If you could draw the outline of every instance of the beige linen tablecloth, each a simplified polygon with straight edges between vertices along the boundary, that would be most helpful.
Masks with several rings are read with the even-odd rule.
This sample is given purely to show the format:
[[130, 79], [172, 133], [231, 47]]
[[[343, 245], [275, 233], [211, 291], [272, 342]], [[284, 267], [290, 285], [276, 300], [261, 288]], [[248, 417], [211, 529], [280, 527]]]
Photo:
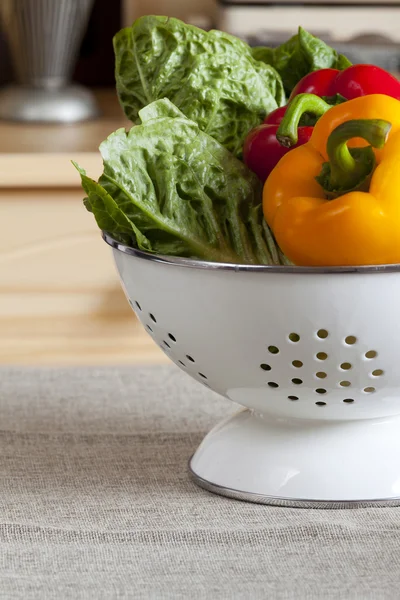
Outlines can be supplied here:
[[398, 599], [400, 595], [400, 508], [327, 511], [282, 508], [253, 505], [214, 496], [197, 488], [187, 477], [187, 460], [211, 425], [237, 408], [171, 367], [123, 368], [45, 370], [10, 368], [0, 368], [0, 599], [21, 599], [169, 599], [206, 598], [215, 599], [286, 599], [321, 598]]

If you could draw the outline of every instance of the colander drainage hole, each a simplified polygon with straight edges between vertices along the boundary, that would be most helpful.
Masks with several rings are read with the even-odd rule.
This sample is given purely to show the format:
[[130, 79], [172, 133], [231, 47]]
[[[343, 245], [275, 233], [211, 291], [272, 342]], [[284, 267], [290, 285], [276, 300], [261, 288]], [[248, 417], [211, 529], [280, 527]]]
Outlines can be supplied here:
[[289, 398], [288, 399], [292, 401], [296, 401], [299, 400], [299, 397], [292, 395], [287, 397]]
[[314, 403], [318, 406], [326, 406], [326, 402], [320, 401], [318, 401]]
[[341, 364], [340, 367], [343, 370], [350, 370], [352, 367], [351, 363], [345, 362]]
[[185, 363], [183, 361], [179, 360], [178, 359], [178, 363], [182, 365], [184, 367], [186, 367]]
[[271, 366], [269, 364], [263, 363], [261, 365], [260, 363], [260, 368], [265, 371], [269, 371], [271, 370]]
[[357, 342], [357, 338], [355, 336], [351, 335], [345, 338], [345, 343], [348, 345], [353, 345]]
[[376, 357], [377, 356], [377, 352], [374, 350], [370, 350], [365, 353], [365, 357], [368, 359], [372, 359]]
[[186, 355], [186, 357], [190, 362], [194, 363], [195, 361], [190, 355]]
[[207, 376], [200, 372], [197, 374], [204, 379], [207, 379]]
[[354, 399], [350, 398], [347, 398], [342, 401], [345, 403], [351, 404], [349, 403], [354, 403]]
[[272, 388], [278, 388], [279, 386], [279, 384], [275, 382], [268, 382], [268, 386]]
[[323, 361], [327, 359], [328, 357], [327, 353], [323, 352], [318, 352], [316, 355], [317, 359], [321, 361]]
[[291, 380], [293, 384], [298, 385], [299, 385], [303, 384], [303, 380], [302, 380], [299, 378], [294, 378]]
[[275, 347], [277, 346], [270, 345], [269, 347], [268, 345], [268, 351], [272, 354], [278, 354], [279, 352], [279, 348]]
[[135, 303], [137, 307], [141, 312], [142, 310], [141, 306], [138, 301], [135, 301]]
[[176, 339], [174, 335], [170, 333], [168, 333], [168, 335], [169, 339], [173, 341], [174, 342], [176, 342]]
[[303, 367], [303, 362], [299, 360], [294, 360], [293, 362], [292, 360], [292, 365], [297, 368], [299, 368]]
[[316, 373], [316, 377], [320, 379], [323, 379], [327, 377], [327, 374], [325, 372], [321, 372], [321, 371]]
[[300, 341], [300, 335], [296, 333], [290, 333], [288, 337], [291, 342], [296, 343]]
[[351, 386], [351, 382], [349, 381], [340, 381], [339, 385], [342, 387], [349, 387]]
[[317, 331], [317, 337], [321, 339], [326, 339], [328, 336], [329, 335], [327, 330], [323, 329], [321, 329]]
[[383, 375], [384, 373], [385, 372], [381, 369], [377, 369], [373, 371], [372, 370], [372, 375], [375, 377], [379, 377]]
[[153, 330], [150, 325], [146, 324], [146, 328], [151, 332], [153, 332]]
[[157, 321], [155, 317], [152, 313], [149, 313], [149, 315], [151, 319], [155, 324]]
[[171, 348], [170, 344], [166, 341], [164, 340], [163, 339], [163, 344], [169, 349]]
[[362, 390], [366, 393], [374, 393], [376, 391], [375, 387], [367, 387]]
[[327, 393], [327, 390], [323, 388], [319, 388], [315, 389], [315, 392], [319, 394], [323, 394]]

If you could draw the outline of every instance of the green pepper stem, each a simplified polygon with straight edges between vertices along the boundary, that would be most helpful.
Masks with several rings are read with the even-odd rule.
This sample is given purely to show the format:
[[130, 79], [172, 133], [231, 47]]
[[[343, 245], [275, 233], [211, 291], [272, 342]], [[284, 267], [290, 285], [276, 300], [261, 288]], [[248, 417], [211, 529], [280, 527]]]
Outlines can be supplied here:
[[317, 116], [321, 116], [331, 108], [333, 107], [320, 97], [313, 94], [303, 94], [296, 95], [289, 104], [282, 121], [278, 129], [276, 136], [281, 145], [289, 148], [295, 145], [298, 140], [298, 128], [300, 120], [304, 113], [311, 113]]
[[383, 147], [387, 139], [388, 134], [391, 128], [391, 124], [387, 121], [378, 119], [358, 119], [344, 122], [333, 130], [328, 139], [326, 148], [330, 164], [330, 171], [329, 184], [331, 189], [341, 189], [346, 190], [355, 188], [363, 177], [365, 177], [367, 163], [371, 155], [368, 147], [359, 150], [358, 155], [358, 160], [356, 160], [347, 146], [347, 142], [353, 138], [362, 138], [368, 142], [371, 146], [378, 149]]

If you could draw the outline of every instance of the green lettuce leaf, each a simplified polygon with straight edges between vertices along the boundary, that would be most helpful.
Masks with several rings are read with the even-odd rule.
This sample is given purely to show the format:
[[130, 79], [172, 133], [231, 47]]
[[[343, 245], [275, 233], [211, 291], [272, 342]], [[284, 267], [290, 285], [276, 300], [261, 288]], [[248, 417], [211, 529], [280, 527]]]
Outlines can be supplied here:
[[285, 88], [285, 92], [289, 95], [300, 79], [310, 72], [325, 68], [333, 68], [342, 70], [351, 65], [350, 61], [343, 55], [340, 54], [321, 40], [299, 27], [298, 33], [287, 41], [278, 47], [273, 49], [265, 47], [254, 47], [252, 50], [253, 55], [256, 60], [262, 61], [274, 67], [281, 76]]
[[116, 86], [120, 102], [127, 117], [134, 123], [139, 123], [139, 110], [158, 99], [168, 98], [190, 119], [234, 154], [240, 158], [244, 140], [248, 132], [263, 121], [265, 115], [286, 102], [281, 77], [272, 66], [254, 59], [250, 47], [240, 39], [220, 31], [206, 31], [184, 23], [178, 19], [159, 16], [145, 16], [136, 20], [132, 26], [121, 30], [114, 38], [114, 48], [116, 60]]
[[263, 218], [260, 201], [262, 184], [250, 170], [212, 137], [203, 131], [167, 99], [153, 102], [139, 112], [142, 125], [134, 126], [128, 133], [123, 129], [119, 129], [108, 137], [100, 146], [105, 170], [97, 183], [78, 167], [87, 197], [84, 202], [88, 210], [92, 212], [100, 228], [126, 244], [151, 252], [222, 262], [236, 262], [250, 264], [279, 264], [283, 259]]

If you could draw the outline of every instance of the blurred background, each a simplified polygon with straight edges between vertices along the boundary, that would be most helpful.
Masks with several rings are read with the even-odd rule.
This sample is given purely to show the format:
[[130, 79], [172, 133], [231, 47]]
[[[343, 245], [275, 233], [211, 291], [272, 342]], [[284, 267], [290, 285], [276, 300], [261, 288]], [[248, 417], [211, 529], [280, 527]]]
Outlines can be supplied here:
[[[131, 24], [134, 19], [145, 14], [160, 14], [177, 17], [204, 28], [220, 28], [239, 36], [254, 45], [276, 45], [290, 37], [300, 24], [340, 50], [348, 53], [353, 62], [373, 62], [387, 69], [398, 70], [400, 62], [400, 29], [399, 24], [400, 0], [371, 1], [353, 0], [247, 0], [112, 0], [95, 0], [80, 50], [74, 73], [74, 80], [92, 86], [113, 86], [113, 55], [111, 41], [113, 35], [121, 27]], [[0, 86], [13, 80], [13, 71], [3, 24], [0, 29]]]
[[[94, 178], [101, 173], [101, 161], [97, 150], [100, 142], [118, 127], [128, 126], [118, 104], [114, 88], [114, 60], [111, 37], [121, 28], [143, 14], [159, 14], [177, 17], [206, 29], [219, 28], [239, 36], [253, 45], [277, 45], [295, 33], [300, 24], [348, 56], [352, 62], [372, 62], [397, 74], [400, 70], [400, 0], [378, 2], [354, 0], [273, 0], [41, 0], [0, 0], [0, 220], [1, 226], [0, 246], [0, 364], [107, 364], [164, 361], [164, 356], [136, 321], [122, 293], [108, 247], [102, 241], [92, 216], [83, 209], [79, 179], [70, 162], [76, 159]], [[65, 25], [65, 41], [57, 57], [52, 48], [51, 30], [56, 18]], [[67, 7], [74, 1], [77, 8], [67, 27], [60, 7]], [[87, 108], [86, 118], [77, 122], [72, 116], [71, 107]], [[20, 95], [24, 97], [24, 111], [15, 116]], [[41, 119], [32, 109], [42, 106]], [[52, 96], [53, 106], [46, 104]]]

